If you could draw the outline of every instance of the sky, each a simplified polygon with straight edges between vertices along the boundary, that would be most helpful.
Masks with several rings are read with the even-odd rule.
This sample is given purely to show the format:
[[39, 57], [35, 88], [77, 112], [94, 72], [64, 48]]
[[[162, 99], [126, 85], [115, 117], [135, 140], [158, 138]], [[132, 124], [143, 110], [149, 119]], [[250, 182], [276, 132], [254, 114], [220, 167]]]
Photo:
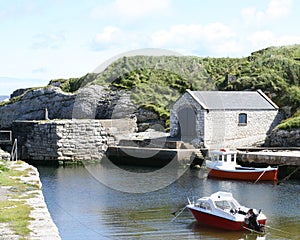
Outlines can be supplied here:
[[93, 72], [102, 63], [120, 54], [137, 49], [154, 48], [170, 50], [183, 55], [193, 55], [203, 57], [244, 57], [250, 55], [254, 51], [267, 47], [295, 44], [300, 44], [300, 32], [298, 23], [300, 22], [300, 0], [211, 0], [207, 1], [193, 0], [89, 0], [82, 1], [66, 0], [0, 0], [0, 95], [8, 95], [18, 88], [47, 85], [51, 79], [76, 77], [80, 77], [89, 72]]

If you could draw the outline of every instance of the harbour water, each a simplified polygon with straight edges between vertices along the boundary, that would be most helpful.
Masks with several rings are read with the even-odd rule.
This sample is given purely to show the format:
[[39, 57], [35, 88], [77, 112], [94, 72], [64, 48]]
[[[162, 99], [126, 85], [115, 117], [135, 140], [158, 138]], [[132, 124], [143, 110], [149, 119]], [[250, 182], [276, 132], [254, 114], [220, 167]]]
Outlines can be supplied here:
[[[278, 185], [270, 182], [259, 183], [223, 180], [209, 179], [205, 170], [192, 170], [188, 168], [181, 177], [171, 184], [155, 191], [142, 193], [132, 193], [124, 192], [108, 187], [92, 175], [85, 166], [80, 167], [38, 167], [43, 187], [43, 192], [51, 215], [59, 230], [62, 239], [166, 239], [300, 239], [300, 181], [286, 181]], [[172, 213], [185, 206], [188, 197], [209, 195], [217, 191], [229, 191], [243, 205], [256, 208], [262, 210], [268, 218], [266, 232], [264, 237], [248, 232], [230, 232], [207, 227], [197, 224], [191, 214], [186, 210], [172, 222]], [[123, 186], [127, 182], [122, 180], [122, 174], [126, 175], [131, 172], [148, 173], [156, 169], [128, 167], [117, 176], [112, 173], [105, 176], [107, 181], [119, 181]], [[145, 178], [134, 183], [128, 181], [128, 189], [142, 186], [147, 181], [145, 173]], [[158, 177], [155, 181], [165, 181]]]

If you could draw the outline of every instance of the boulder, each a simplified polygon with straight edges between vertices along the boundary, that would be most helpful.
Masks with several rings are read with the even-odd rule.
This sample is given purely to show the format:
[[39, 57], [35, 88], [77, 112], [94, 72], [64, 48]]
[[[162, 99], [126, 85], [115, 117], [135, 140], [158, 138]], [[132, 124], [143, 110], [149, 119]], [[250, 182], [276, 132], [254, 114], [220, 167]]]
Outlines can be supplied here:
[[300, 129], [290, 130], [291, 131], [286, 130], [274, 129], [267, 137], [265, 141], [264, 145], [268, 147], [300, 147]]

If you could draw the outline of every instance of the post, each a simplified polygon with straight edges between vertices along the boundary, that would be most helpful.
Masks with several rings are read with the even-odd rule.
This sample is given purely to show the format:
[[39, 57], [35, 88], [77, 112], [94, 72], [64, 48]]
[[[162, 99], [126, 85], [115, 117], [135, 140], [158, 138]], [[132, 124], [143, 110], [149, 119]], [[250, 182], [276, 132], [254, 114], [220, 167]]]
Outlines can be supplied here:
[[45, 107], [45, 120], [49, 120], [48, 111], [47, 107], [46, 109]]
[[11, 160], [13, 161], [17, 161], [17, 139], [15, 139], [12, 149], [11, 154]]

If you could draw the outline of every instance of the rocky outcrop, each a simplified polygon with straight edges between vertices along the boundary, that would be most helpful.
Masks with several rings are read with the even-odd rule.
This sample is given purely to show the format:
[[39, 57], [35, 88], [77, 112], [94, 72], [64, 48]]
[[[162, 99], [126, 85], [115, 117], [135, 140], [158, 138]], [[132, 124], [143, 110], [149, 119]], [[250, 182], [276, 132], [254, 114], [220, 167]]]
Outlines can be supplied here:
[[270, 147], [300, 147], [300, 129], [290, 130], [291, 131], [276, 129], [274, 129], [267, 137], [265, 141], [264, 145]]
[[13, 99], [5, 105], [0, 107], [0, 129], [11, 128], [13, 121], [18, 120], [40, 120], [45, 119], [45, 109], [48, 109], [48, 116], [53, 119], [56, 118], [71, 118], [75, 97], [75, 95], [73, 94], [64, 93], [60, 88], [54, 87], [46, 87], [28, 91], [19, 96], [20, 100]]
[[151, 111], [144, 109], [136, 105], [131, 101], [130, 92], [96, 85], [91, 85], [80, 89], [75, 93], [69, 93], [63, 92], [58, 86], [49, 85], [49, 86], [37, 89], [24, 89], [16, 90], [12, 95], [13, 98], [8, 102], [0, 107], [0, 129], [11, 129], [13, 121], [20, 120], [34, 120], [55, 119], [109, 119], [130, 118], [137, 117], [139, 130], [143, 131], [152, 126], [158, 124], [163, 126], [164, 122], [158, 118], [160, 117]]

